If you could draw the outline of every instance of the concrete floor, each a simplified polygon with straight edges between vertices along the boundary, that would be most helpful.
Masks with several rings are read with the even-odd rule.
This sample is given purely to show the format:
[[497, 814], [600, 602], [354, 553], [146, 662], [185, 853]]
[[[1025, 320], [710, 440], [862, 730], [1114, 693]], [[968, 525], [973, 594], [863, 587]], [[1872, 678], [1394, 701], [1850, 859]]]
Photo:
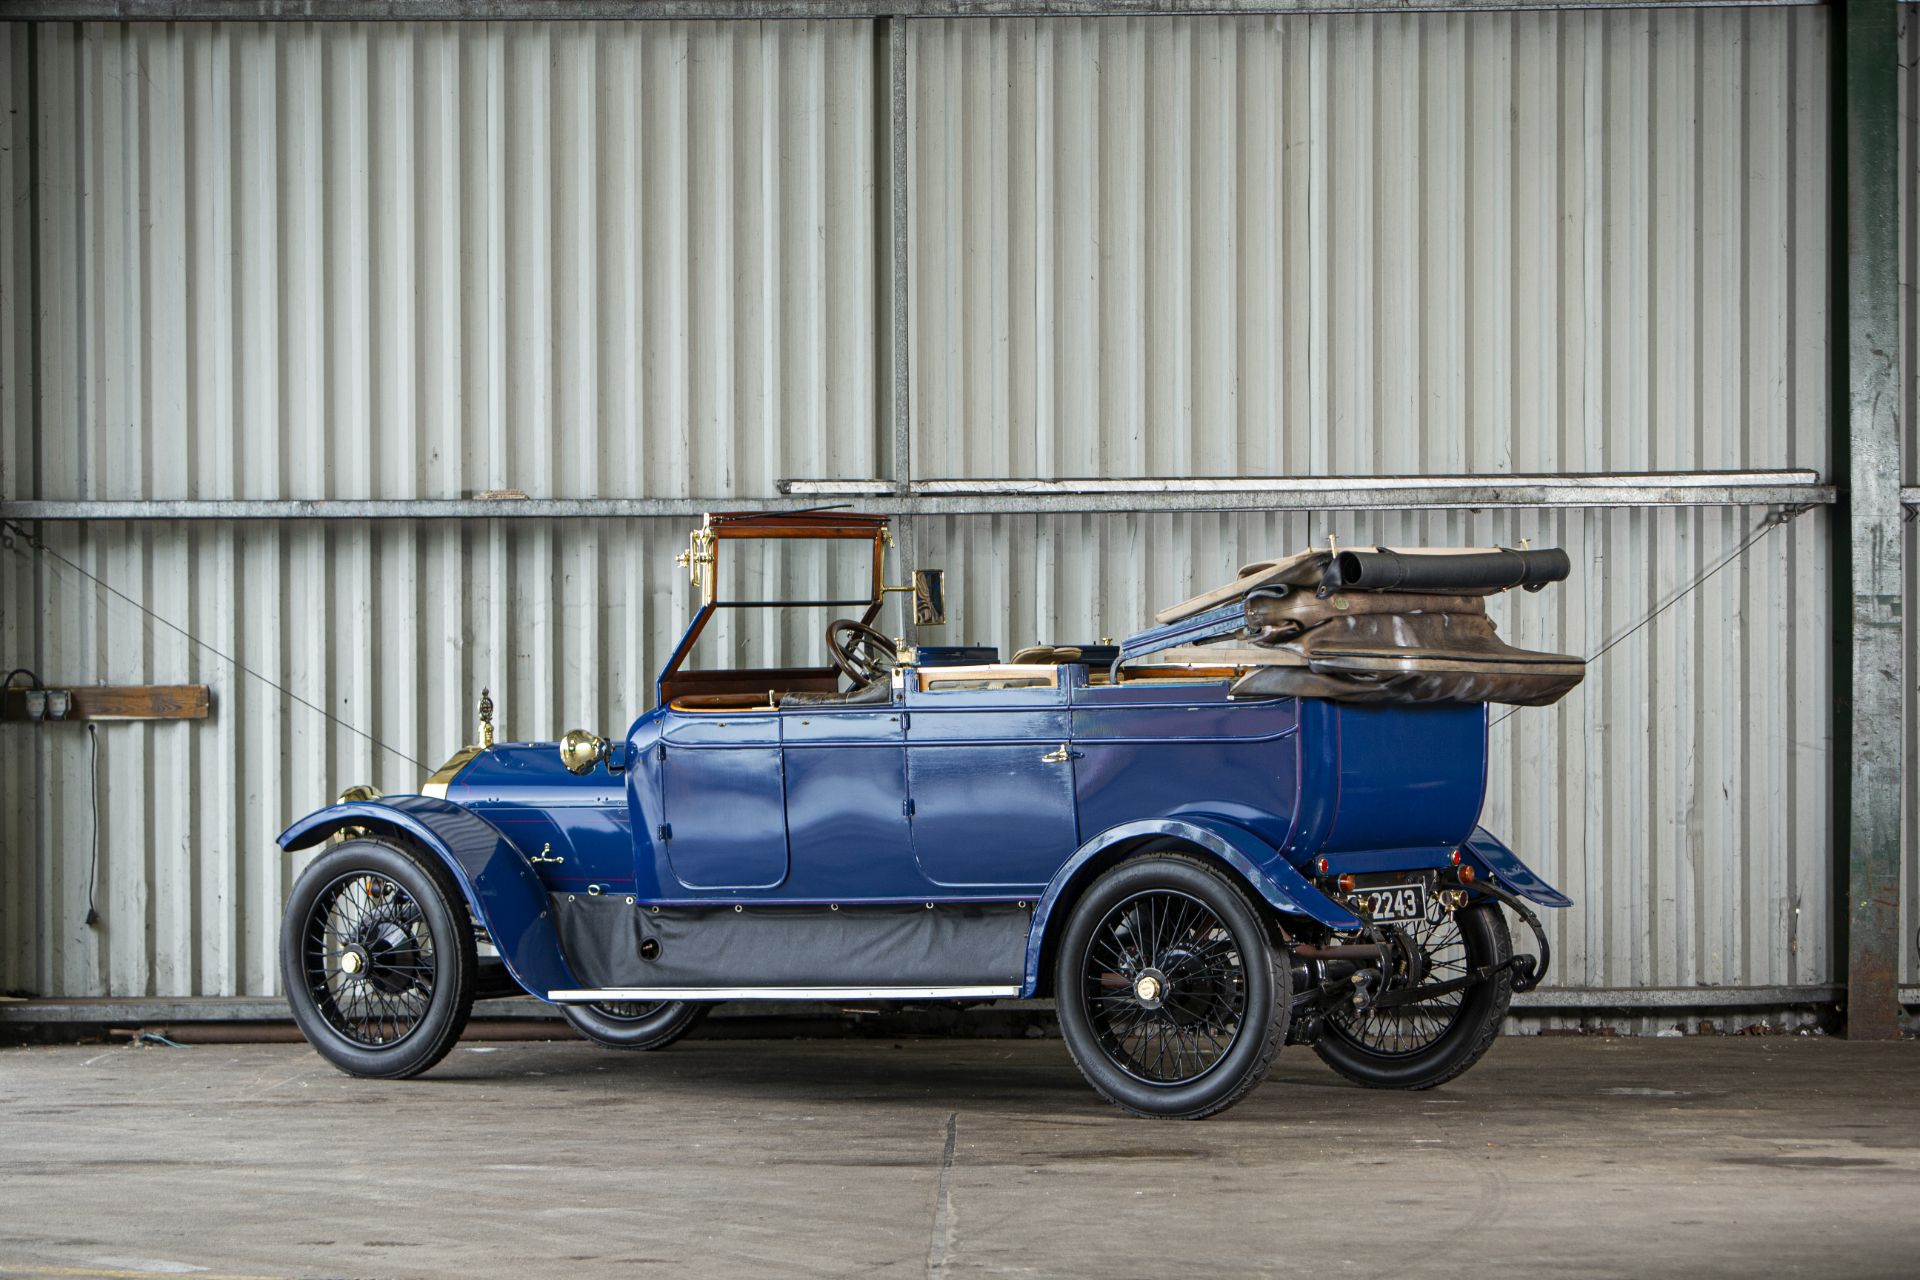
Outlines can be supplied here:
[[1429, 1094], [1372, 1093], [1344, 1085], [1305, 1050], [1288, 1049], [1269, 1084], [1227, 1116], [1195, 1124], [1123, 1118], [1087, 1091], [1058, 1040], [692, 1041], [654, 1055], [615, 1055], [578, 1042], [465, 1045], [425, 1080], [390, 1084], [345, 1079], [300, 1045], [0, 1049], [0, 1275], [142, 1275], [185, 1271], [276, 1276], [783, 1275], [1004, 1273], [1120, 1277], [1208, 1275], [1897, 1276], [1920, 1275], [1920, 1046], [1787, 1038], [1652, 1040], [1510, 1038], [1464, 1080]]

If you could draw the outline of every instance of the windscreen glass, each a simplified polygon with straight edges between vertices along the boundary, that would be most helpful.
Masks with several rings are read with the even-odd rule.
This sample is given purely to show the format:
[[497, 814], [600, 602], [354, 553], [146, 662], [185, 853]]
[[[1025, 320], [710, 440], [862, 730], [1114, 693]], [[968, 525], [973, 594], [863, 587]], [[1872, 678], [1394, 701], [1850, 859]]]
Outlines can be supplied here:
[[[829, 623], [840, 618], [861, 618], [872, 595], [873, 543], [860, 539], [726, 539], [718, 541], [717, 608], [682, 665], [688, 670], [734, 670], [759, 668], [824, 667], [829, 664], [824, 638]], [[885, 613], [875, 623], [884, 629], [891, 624]]]

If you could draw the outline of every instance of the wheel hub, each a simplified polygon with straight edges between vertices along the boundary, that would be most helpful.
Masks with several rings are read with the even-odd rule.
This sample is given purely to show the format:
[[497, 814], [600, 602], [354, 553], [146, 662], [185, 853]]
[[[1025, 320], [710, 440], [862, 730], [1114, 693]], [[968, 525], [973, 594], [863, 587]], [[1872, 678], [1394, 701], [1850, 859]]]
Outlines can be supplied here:
[[[1207, 1007], [1216, 1001], [1227, 998], [1228, 994], [1216, 975], [1212, 974], [1205, 957], [1192, 946], [1184, 944], [1169, 949], [1160, 956], [1160, 964], [1166, 975], [1162, 983], [1161, 1000], [1166, 1006], [1167, 1014], [1176, 1025], [1188, 1026], [1205, 1019]], [[1178, 1004], [1169, 1002], [1176, 991], [1181, 998]]]
[[1159, 969], [1147, 968], [1137, 974], [1133, 983], [1133, 990], [1135, 997], [1142, 1007], [1153, 1009], [1159, 1008], [1167, 995], [1168, 987], [1166, 976]]
[[420, 969], [421, 951], [419, 942], [406, 927], [394, 920], [372, 921], [358, 930], [358, 936], [347, 947], [340, 958], [340, 968], [343, 974], [369, 983], [388, 994], [400, 994], [415, 984]]

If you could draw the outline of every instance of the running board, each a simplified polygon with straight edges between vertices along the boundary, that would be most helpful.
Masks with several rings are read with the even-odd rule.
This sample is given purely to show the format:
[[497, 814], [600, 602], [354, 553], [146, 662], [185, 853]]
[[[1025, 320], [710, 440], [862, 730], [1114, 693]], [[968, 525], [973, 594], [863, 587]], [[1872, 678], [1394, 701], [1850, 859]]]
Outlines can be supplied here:
[[559, 990], [548, 993], [547, 1000], [556, 1003], [662, 1001], [785, 1000], [831, 1002], [862, 1000], [945, 1000], [1011, 998], [1021, 996], [1019, 985], [1001, 986], [856, 987], [663, 987]]

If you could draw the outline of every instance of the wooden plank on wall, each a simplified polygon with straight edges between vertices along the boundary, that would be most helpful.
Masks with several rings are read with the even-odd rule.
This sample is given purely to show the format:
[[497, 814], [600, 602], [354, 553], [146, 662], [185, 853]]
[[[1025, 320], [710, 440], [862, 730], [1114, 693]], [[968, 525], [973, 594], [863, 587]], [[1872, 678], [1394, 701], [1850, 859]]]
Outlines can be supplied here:
[[[210, 691], [207, 685], [177, 685], [173, 686], [82, 686], [57, 691], [71, 694], [71, 705], [64, 719], [68, 721], [205, 719], [210, 715]], [[28, 711], [28, 690], [16, 687], [0, 693], [0, 721], [26, 721], [34, 719]]]

